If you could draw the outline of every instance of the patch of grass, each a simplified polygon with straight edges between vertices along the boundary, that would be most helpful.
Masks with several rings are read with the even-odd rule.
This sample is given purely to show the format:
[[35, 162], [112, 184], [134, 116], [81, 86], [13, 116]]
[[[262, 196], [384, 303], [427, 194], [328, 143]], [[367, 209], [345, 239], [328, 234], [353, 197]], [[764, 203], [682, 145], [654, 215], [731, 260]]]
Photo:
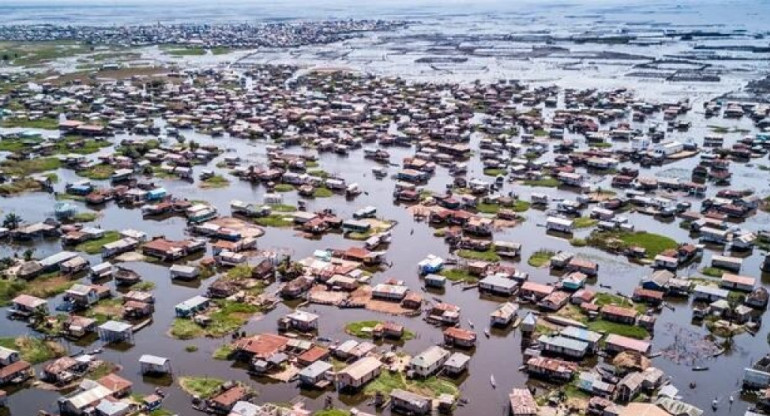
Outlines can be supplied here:
[[234, 351], [234, 348], [229, 344], [225, 344], [215, 350], [213, 354], [212, 353], [212, 358], [219, 360], [228, 360]]
[[58, 120], [54, 118], [27, 119], [19, 118], [8, 118], [0, 122], [0, 127], [11, 128], [31, 128], [53, 130], [58, 129]]
[[210, 49], [213, 55], [220, 55], [227, 54], [233, 51], [233, 49], [229, 47], [219, 46], [221, 47], [214, 47]]
[[83, 202], [85, 201], [85, 197], [83, 196], [64, 193], [57, 193], [55, 196], [55, 200], [60, 201], [64, 201], [69, 200]]
[[100, 164], [87, 169], [81, 170], [76, 172], [78, 176], [85, 177], [92, 180], [105, 180], [110, 179], [115, 170], [112, 166], [104, 164]]
[[329, 189], [325, 187], [319, 187], [314, 190], [313, 195], [316, 198], [328, 198], [333, 196], [333, 192]]
[[37, 181], [33, 179], [29, 178], [20, 178], [20, 179], [10, 182], [5, 183], [0, 185], [0, 195], [7, 196], [15, 195], [20, 194], [26, 192], [33, 192], [42, 190], [43, 186]]
[[230, 181], [224, 177], [220, 175], [215, 175], [211, 177], [204, 180], [200, 182], [200, 187], [205, 189], [208, 188], [224, 188], [230, 185]]
[[579, 247], [583, 247], [587, 246], [587, 242], [585, 239], [581, 238], [573, 238], [569, 240], [569, 241], [572, 246]]
[[86, 312], [86, 316], [96, 320], [100, 324], [101, 324], [110, 320], [119, 319], [122, 315], [122, 300], [114, 298], [112, 299], [105, 299], [101, 300]]
[[[345, 328], [345, 332], [353, 336], [361, 338], [370, 339], [372, 338], [372, 330], [378, 325], [382, 323], [381, 321], [371, 320], [365, 321], [357, 321], [346, 324]], [[410, 340], [415, 337], [415, 333], [404, 328], [404, 332], [402, 338], [404, 340]]]
[[642, 327], [622, 324], [599, 319], [595, 321], [590, 321], [587, 325], [590, 330], [597, 332], [610, 333], [637, 339], [645, 339], [649, 337], [649, 332]]
[[201, 56], [206, 54], [206, 49], [198, 47], [193, 48], [188, 48], [174, 49], [166, 50], [165, 53], [172, 56]]
[[316, 168], [320, 166], [319, 162], [311, 160], [306, 160], [305, 163], [305, 167], [309, 169]]
[[725, 273], [722, 269], [714, 267], [705, 267], [700, 270], [700, 273], [704, 274], [704, 275], [712, 277], [721, 278], [724, 273]]
[[548, 135], [548, 132], [543, 129], [535, 129], [532, 134], [536, 137], [543, 137]]
[[313, 413], [313, 416], [349, 416], [352, 414], [348, 411], [339, 409], [326, 409], [328, 410], [323, 410]]
[[572, 304], [568, 304], [557, 311], [556, 315], [573, 320], [579, 322], [586, 323], [588, 320], [588, 318], [582, 311], [578, 306]]
[[131, 290], [142, 291], [149, 291], [153, 290], [156, 286], [154, 282], [150, 281], [141, 281], [131, 286]]
[[591, 246], [607, 250], [616, 251], [621, 251], [633, 246], [638, 246], [645, 249], [647, 258], [653, 258], [658, 254], [669, 249], [675, 249], [678, 245], [676, 241], [666, 236], [643, 231], [631, 232], [607, 231], [594, 231], [586, 240]]
[[295, 212], [298, 210], [295, 206], [287, 204], [270, 204], [269, 207], [270, 207], [272, 211], [279, 212], [285, 212], [290, 213]]
[[84, 155], [95, 153], [105, 147], [109, 147], [111, 143], [105, 140], [91, 140], [78, 137], [69, 137], [64, 140], [57, 142], [54, 151], [59, 154], [67, 154], [72, 153]]
[[4, 43], [4, 53], [10, 56], [11, 65], [30, 67], [41, 65], [47, 62], [61, 58], [74, 56], [90, 52], [90, 48], [86, 46], [73, 41], [44, 41], [40, 42], [14, 42]]
[[250, 278], [252, 275], [252, 271], [251, 267], [247, 264], [240, 264], [234, 267], [233, 267], [227, 271], [226, 276], [227, 280], [241, 280]]
[[203, 376], [187, 376], [179, 378], [180, 387], [188, 394], [204, 399], [210, 398], [219, 392], [221, 387], [225, 384], [225, 381], [221, 379]]
[[161, 408], [162, 409], [157, 409], [150, 412], [148, 416], [172, 416], [176, 413], [174, 413], [168, 410]]
[[6, 160], [0, 163], [0, 168], [7, 174], [12, 175], [27, 176], [32, 174], [55, 170], [61, 167], [61, 161], [57, 158], [36, 158], [36, 159], [16, 161]]
[[458, 256], [466, 259], [486, 261], [489, 262], [499, 262], [502, 258], [494, 251], [494, 247], [489, 247], [491, 248], [485, 251], [462, 250], [458, 250], [457, 253]]
[[110, 374], [117, 370], [116, 366], [109, 362], [103, 361], [95, 367], [91, 369], [89, 369], [88, 374], [88, 378], [95, 380], [101, 378]]
[[53, 273], [39, 276], [29, 283], [24, 290], [25, 294], [42, 298], [49, 298], [63, 293], [74, 285], [76, 282], [68, 278], [57, 273]]
[[192, 344], [185, 346], [185, 351], [191, 353], [196, 352], [198, 351], [198, 347], [195, 345]]
[[636, 304], [627, 298], [619, 295], [604, 292], [600, 292], [595, 295], [594, 302], [597, 305], [601, 307], [607, 305], [613, 305], [623, 307], [631, 307], [636, 308], [638, 312], [643, 313], [646, 311], [646, 306], [642, 304]]
[[550, 258], [556, 254], [556, 252], [549, 250], [541, 249], [532, 254], [527, 261], [530, 266], [537, 267], [542, 267], [546, 265], [546, 264], [550, 262]]
[[87, 211], [89, 212], [80, 212], [76, 214], [71, 219], [75, 222], [92, 222], [96, 220], [99, 216], [98, 213]]
[[346, 238], [351, 239], [357, 241], [363, 241], [374, 235], [376, 233], [374, 229], [370, 229], [364, 232], [358, 232], [354, 231], [348, 232], [345, 235]]
[[547, 177], [542, 179], [530, 180], [524, 180], [522, 183], [523, 185], [533, 187], [550, 187], [555, 188], [559, 186], [559, 181], [552, 177]]
[[254, 222], [259, 225], [266, 227], [289, 227], [293, 226], [293, 219], [283, 214], [271, 214], [266, 216], [254, 219]]
[[111, 243], [117, 241], [121, 238], [120, 234], [116, 231], [106, 231], [104, 236], [98, 239], [87, 241], [77, 245], [75, 249], [79, 251], [82, 251], [88, 254], [97, 254], [101, 252], [102, 248], [105, 244]]
[[498, 204], [484, 203], [478, 203], [476, 206], [476, 210], [480, 213], [490, 214], [494, 214], [498, 213], [501, 208]]
[[187, 319], [177, 318], [173, 321], [170, 332], [169, 332], [172, 337], [182, 340], [187, 340], [203, 336], [205, 332], [203, 328], [202, 328], [191, 320]]
[[516, 200], [511, 208], [513, 211], [518, 212], [525, 212], [530, 209], [531, 204], [530, 202], [522, 200]]
[[502, 168], [488, 168], [483, 170], [484, 175], [496, 177], [500, 175], [504, 175], [506, 174], [506, 170]]
[[668, 249], [675, 249], [678, 245], [676, 241], [669, 237], [662, 235], [640, 231], [632, 233], [625, 233], [619, 238], [626, 243], [633, 246], [639, 246], [645, 248], [647, 251], [648, 256], [654, 256]]
[[294, 186], [290, 184], [277, 184], [273, 189], [277, 192], [291, 192], [295, 190]]
[[587, 228], [595, 226], [599, 221], [596, 219], [591, 218], [587, 217], [578, 217], [573, 220], [573, 224], [575, 228]]
[[315, 170], [311, 170], [307, 171], [308, 175], [321, 178], [326, 179], [332, 176], [331, 174], [321, 169], [313, 169]]
[[16, 338], [10, 337], [0, 338], [0, 346], [17, 350], [20, 354], [23, 360], [27, 361], [32, 364], [38, 364], [56, 358], [64, 356], [67, 352], [64, 346], [54, 341], [46, 341], [40, 338], [28, 336], [21, 336]]
[[27, 284], [24, 280], [18, 279], [10, 280], [0, 279], [0, 306], [7, 306], [11, 304], [11, 300], [23, 292], [26, 288]]
[[388, 395], [395, 389], [402, 389], [434, 398], [444, 394], [449, 394], [455, 396], [459, 396], [459, 390], [456, 385], [447, 380], [441, 379], [437, 377], [430, 377], [423, 380], [407, 380], [402, 373], [398, 372], [383, 371], [377, 378], [365, 386], [364, 393], [368, 396], [374, 396], [377, 392]]
[[39, 138], [22, 139], [16, 138], [7, 138], [3, 139], [0, 139], [0, 151], [14, 153], [19, 152], [23, 150], [28, 149], [40, 143], [43, 140]]
[[372, 320], [362, 321], [351, 322], [345, 325], [345, 332], [351, 335], [362, 338], [371, 338], [372, 336], [371, 330], [380, 323], [380, 321]]
[[249, 304], [225, 300], [217, 302], [220, 309], [210, 315], [211, 321], [205, 328], [205, 332], [207, 336], [217, 337], [221, 337], [238, 329], [247, 322], [250, 317], [259, 310], [256, 306]]
[[594, 143], [590, 144], [590, 146], [595, 148], [602, 149], [609, 148], [613, 146], [612, 143], [604, 142], [597, 142], [599, 143]]
[[478, 278], [470, 273], [466, 270], [462, 269], [444, 269], [438, 273], [448, 279], [448, 280], [456, 282], [457, 281], [474, 282], [478, 280]]

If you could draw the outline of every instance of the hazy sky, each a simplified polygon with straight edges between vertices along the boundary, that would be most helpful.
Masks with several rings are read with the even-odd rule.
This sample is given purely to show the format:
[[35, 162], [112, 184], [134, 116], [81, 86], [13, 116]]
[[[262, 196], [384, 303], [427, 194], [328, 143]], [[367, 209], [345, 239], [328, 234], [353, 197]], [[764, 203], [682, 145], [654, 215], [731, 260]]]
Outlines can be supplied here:
[[[10, 0], [0, 2], [0, 6], [44, 6], [97, 5], [111, 6], [118, 5], [141, 5], [158, 6], [197, 3], [204, 2], [212, 6], [219, 5], [223, 6], [241, 4], [247, 4], [256, 6], [263, 5], [282, 5], [288, 3], [301, 4], [305, 7], [311, 8], [315, 6], [325, 7], [329, 6], [362, 5], [362, 0], [222, 0]], [[470, 5], [487, 4], [536, 4], [579, 3], [591, 4], [604, 3], [623, 3], [627, 1], [617, 0], [366, 0], [364, 4], [372, 4], [384, 6], [409, 6], [432, 5], [439, 6], [445, 4], [459, 5], [466, 4]]]

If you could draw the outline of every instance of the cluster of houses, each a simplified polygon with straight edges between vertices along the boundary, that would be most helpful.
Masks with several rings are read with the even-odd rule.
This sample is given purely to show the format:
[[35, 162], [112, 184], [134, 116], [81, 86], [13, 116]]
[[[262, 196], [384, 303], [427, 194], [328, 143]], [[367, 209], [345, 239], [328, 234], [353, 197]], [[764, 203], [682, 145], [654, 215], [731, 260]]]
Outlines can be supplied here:
[[108, 26], [84, 26], [78, 29], [63, 25], [48, 25], [44, 27], [33, 25], [11, 25], [0, 30], [0, 39], [19, 41], [78, 41], [94, 45], [146, 46], [160, 44], [171, 44], [183, 47], [223, 47], [246, 48], [266, 47], [275, 48], [332, 43], [355, 37], [357, 33], [371, 31], [389, 31], [404, 24], [404, 22], [392, 20], [363, 20], [326, 20], [314, 21], [244, 24], [233, 24], [221, 23], [212, 25], [208, 24], [188, 23], [164, 25], [136, 25], [125, 31], [116, 32]]
[[[174, 305], [174, 316], [207, 326], [218, 307], [215, 299], [244, 299], [251, 285], [281, 279], [277, 292], [281, 297], [349, 308], [377, 307], [397, 315], [421, 316], [441, 329], [441, 341], [403, 362], [395, 351], [381, 351], [375, 342], [350, 339], [333, 343], [321, 340], [322, 316], [299, 308], [277, 319], [277, 333], [233, 335], [231, 358], [243, 364], [251, 374], [281, 378], [289, 368], [303, 387], [357, 392], [385, 372], [404, 372], [408, 378], [457, 377], [468, 371], [478, 339], [475, 331], [461, 327], [461, 307], [436, 299], [432, 303], [398, 277], [376, 280], [369, 270], [384, 270], [390, 233], [372, 225], [378, 208], [362, 206], [346, 219], [330, 210], [284, 212], [279, 215], [305, 234], [317, 236], [336, 230], [368, 236], [365, 242], [341, 248], [321, 249], [298, 261], [252, 254], [263, 231], [249, 222], [272, 215], [284, 201], [278, 190], [289, 189], [308, 199], [325, 189], [351, 200], [365, 191], [341, 176], [317, 170], [319, 154], [332, 153], [345, 157], [361, 149], [364, 157], [382, 163], [371, 171], [381, 179], [391, 174], [396, 183], [392, 195], [395, 203], [418, 203], [427, 210], [416, 212], [441, 229], [450, 249], [491, 252], [507, 260], [518, 260], [523, 244], [496, 238], [495, 232], [522, 219], [516, 209], [525, 202], [546, 210], [545, 231], [559, 236], [577, 232], [576, 217], [591, 217], [601, 231], [633, 232], [634, 226], [622, 212], [628, 207], [661, 220], [677, 216], [702, 244], [684, 243], [651, 259], [652, 272], [627, 296], [596, 292], [589, 286], [600, 275], [598, 262], [564, 250], [550, 256], [549, 267], [559, 279], [550, 285], [529, 280], [529, 274], [505, 261], [468, 260], [454, 266], [470, 275], [479, 291], [504, 298], [489, 316], [489, 327], [519, 327], [524, 335], [523, 372], [558, 385], [572, 383], [589, 396], [588, 415], [656, 414], [656, 409], [694, 409], [665, 387], [663, 371], [650, 365], [651, 340], [590, 330], [597, 320], [614, 328], [655, 332], [655, 313], [669, 296], [693, 296], [695, 317], [729, 328], [736, 323], [754, 328], [769, 295], [754, 277], [741, 275], [743, 259], [725, 255], [711, 255], [711, 265], [727, 271], [719, 278], [694, 281], [677, 276], [677, 270], [702, 258], [706, 243], [744, 252], [752, 250], [761, 236], [734, 224], [754, 215], [764, 202], [749, 191], [724, 190], [700, 202], [700, 212], [675, 195], [706, 197], [706, 180], [729, 184], [731, 161], [762, 153], [770, 139], [750, 138], [727, 150], [713, 136], [702, 146], [666, 138], [668, 131], [690, 128], [683, 116], [692, 110], [688, 102], [650, 104], [639, 101], [628, 91], [565, 90], [565, 107], [546, 117], [542, 111], [516, 112], [516, 105], [556, 107], [560, 90], [554, 87], [529, 88], [515, 81], [457, 86], [447, 90], [435, 84], [411, 85], [397, 79], [320, 72], [294, 78], [295, 67], [255, 66], [242, 73], [220, 69], [167, 73], [168, 79], [189, 78], [197, 82], [136, 83], [43, 85], [38, 92], [22, 88], [14, 96], [22, 107], [12, 118], [47, 116], [54, 112], [51, 96], [86, 109], [58, 123], [62, 136], [103, 142], [114, 133], [161, 136], [162, 140], [124, 139], [113, 153], [90, 158], [78, 153], [59, 155], [64, 166], [84, 175], [97, 170], [109, 171], [110, 187], [99, 188], [89, 179], [65, 185], [65, 192], [95, 206], [113, 201], [128, 208], [139, 208], [145, 220], [183, 215], [189, 236], [174, 240], [129, 229], [118, 232], [120, 238], [101, 247], [102, 263], [94, 264], [70, 247], [105, 237], [103, 229], [48, 220], [3, 231], [17, 241], [57, 236], [68, 250], [13, 265], [16, 277], [29, 280], [56, 271], [71, 277], [87, 271], [92, 282], [72, 284], [62, 295], [70, 313], [61, 325], [61, 334], [74, 339], [95, 333], [103, 344], [133, 344], [135, 330], [154, 313], [154, 294], [130, 289], [121, 297], [120, 315], [100, 323], [82, 313], [114, 294], [100, 283], [109, 278], [128, 287], [142, 279], [135, 271], [111, 264], [116, 256], [135, 251], [169, 265], [171, 280], [197, 280], [209, 266], [250, 268], [247, 280], [218, 276], [204, 292]], [[273, 138], [264, 161], [243, 160], [235, 154], [220, 157], [231, 175], [266, 188], [262, 204], [231, 200], [230, 209], [235, 218], [221, 218], [215, 206], [176, 198], [160, 185], [139, 179], [141, 173], [192, 179], [193, 166], [207, 164], [224, 152], [217, 146], [183, 143], [181, 133], [190, 128], [216, 137], [227, 133], [232, 139]], [[113, 374], [96, 381], [87, 379], [58, 401], [61, 414], [119, 416], [136, 410], [122, 398], [131, 393], [131, 384]], [[242, 416], [279, 411], [250, 403], [252, 392], [238, 383], [227, 383], [201, 406], [205, 411]], [[456, 398], [444, 394], [436, 398], [397, 388], [389, 394], [393, 412], [422, 415], [451, 410]], [[690, 181], [641, 175], [638, 169], [619, 164], [661, 164], [702, 153]], [[61, 386], [82, 378], [92, 363], [79, 357], [63, 357], [44, 364], [42, 380]], [[507, 180], [549, 184], [577, 193], [573, 201], [533, 192], [529, 202], [501, 192]], [[0, 348], [0, 385], [20, 383], [35, 374], [17, 351]], [[444, 288], [450, 262], [431, 254], [418, 263], [418, 273], [426, 288]], [[48, 301], [22, 293], [12, 300], [9, 314], [30, 319], [50, 315]], [[539, 406], [529, 390], [515, 388], [508, 397], [511, 414], [537, 415]], [[746, 370], [745, 386], [769, 388], [770, 366], [765, 358]], [[171, 374], [169, 359], [145, 354], [140, 360], [141, 374]], [[436, 177], [440, 166], [455, 177], [445, 193], [428, 196], [421, 187]], [[373, 338], [401, 339], [405, 327], [389, 320], [372, 329]], [[119, 35], [88, 28], [76, 35], [63, 28], [50, 28], [51, 36], [95, 36], [110, 44]], [[468, 158], [477, 154], [492, 180], [465, 179]], [[662, 116], [669, 128], [631, 129], [627, 117], [637, 121]], [[56, 144], [38, 140], [16, 159], [47, 155]], [[593, 174], [612, 175], [611, 186], [624, 193], [609, 195], [592, 185]], [[414, 152], [392, 166], [388, 146], [410, 148]], [[367, 30], [388, 25], [349, 21], [338, 28]], [[193, 266], [184, 260], [210, 248], [214, 255]], [[60, 218], [72, 218], [72, 206], [64, 203], [54, 208]], [[586, 370], [580, 362], [605, 355], [606, 362]], [[625, 254], [640, 260], [647, 256], [643, 248], [629, 247]], [[485, 133], [477, 150], [470, 145], [473, 131]], [[158, 408], [159, 397], [144, 398], [147, 409]], [[259, 29], [231, 28], [236, 38]], [[633, 402], [655, 391], [656, 403]], [[486, 108], [490, 116], [474, 122], [478, 108]], [[290, 146], [312, 147], [316, 151], [288, 152]], [[297, 86], [326, 94], [296, 94]], [[730, 105], [723, 114], [733, 118], [740, 108]], [[585, 139], [589, 149], [579, 149], [575, 134]], [[261, 81], [246, 89], [244, 76]], [[609, 141], [630, 143], [628, 148], [615, 148]], [[343, 36], [333, 28], [324, 40]], [[288, 24], [276, 33], [297, 33]], [[553, 149], [553, 162], [539, 159]], [[217, 45], [218, 37], [197, 46]], [[165, 120], [165, 128], [154, 126], [157, 118]], [[213, 171], [205, 170], [200, 179], [213, 177]], [[494, 215], [483, 213], [490, 206], [496, 207]], [[147, 32], [166, 31], [161, 24]], [[520, 318], [522, 304], [530, 311]], [[770, 255], [762, 266], [770, 270]], [[735, 293], [744, 295], [736, 305]]]

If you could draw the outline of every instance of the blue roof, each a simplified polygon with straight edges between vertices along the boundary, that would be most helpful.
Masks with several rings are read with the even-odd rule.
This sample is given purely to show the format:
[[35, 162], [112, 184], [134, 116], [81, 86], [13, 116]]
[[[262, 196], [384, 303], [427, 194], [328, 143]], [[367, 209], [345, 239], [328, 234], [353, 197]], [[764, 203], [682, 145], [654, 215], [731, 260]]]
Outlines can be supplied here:
[[545, 344], [553, 345], [558, 347], [575, 351], [585, 351], [588, 347], [588, 343], [578, 340], [569, 338], [560, 335], [554, 336], [543, 335], [538, 338], [538, 342]]
[[189, 310], [199, 307], [208, 303], [209, 302], [209, 298], [200, 295], [196, 295], [196, 296], [180, 303], [175, 306], [176, 309]]
[[492, 285], [490, 286], [507, 289], [512, 289], [516, 287], [517, 283], [516, 281], [503, 277], [496, 275], [490, 275], [481, 280], [478, 284]]
[[602, 335], [599, 333], [582, 328], [570, 326], [563, 329], [560, 334], [566, 337], [571, 338], [582, 341], [597, 342], [601, 339]]

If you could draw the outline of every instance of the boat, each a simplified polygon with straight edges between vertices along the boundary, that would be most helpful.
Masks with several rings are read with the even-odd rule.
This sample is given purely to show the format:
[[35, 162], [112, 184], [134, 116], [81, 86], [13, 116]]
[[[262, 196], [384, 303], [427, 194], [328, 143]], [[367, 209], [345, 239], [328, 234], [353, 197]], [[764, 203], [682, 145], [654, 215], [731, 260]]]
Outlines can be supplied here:
[[707, 366], [696, 366], [692, 368], [692, 371], [705, 371], [709, 370], [709, 367]]
[[375, 177], [375, 178], [379, 179], [383, 178], [387, 176], [387, 169], [386, 169], [382, 167], [374, 167], [376, 168], [372, 168], [372, 171]]
[[488, 338], [490, 337], [490, 332], [488, 328], [485, 328], [484, 331], [485, 336]]
[[141, 281], [141, 277], [139, 274], [132, 270], [120, 267], [118, 267], [114, 275], [114, 278], [117, 285], [132, 285]]
[[474, 323], [470, 320], [468, 320], [468, 325], [469, 323], [470, 328], [474, 328]]
[[491, 374], [490, 378], [490, 382], [493, 388], [496, 388], [496, 381], [493, 374], [492, 376]]
[[713, 410], [716, 410], [718, 407], [718, 400], [716, 399], [714, 399], [711, 406]]

